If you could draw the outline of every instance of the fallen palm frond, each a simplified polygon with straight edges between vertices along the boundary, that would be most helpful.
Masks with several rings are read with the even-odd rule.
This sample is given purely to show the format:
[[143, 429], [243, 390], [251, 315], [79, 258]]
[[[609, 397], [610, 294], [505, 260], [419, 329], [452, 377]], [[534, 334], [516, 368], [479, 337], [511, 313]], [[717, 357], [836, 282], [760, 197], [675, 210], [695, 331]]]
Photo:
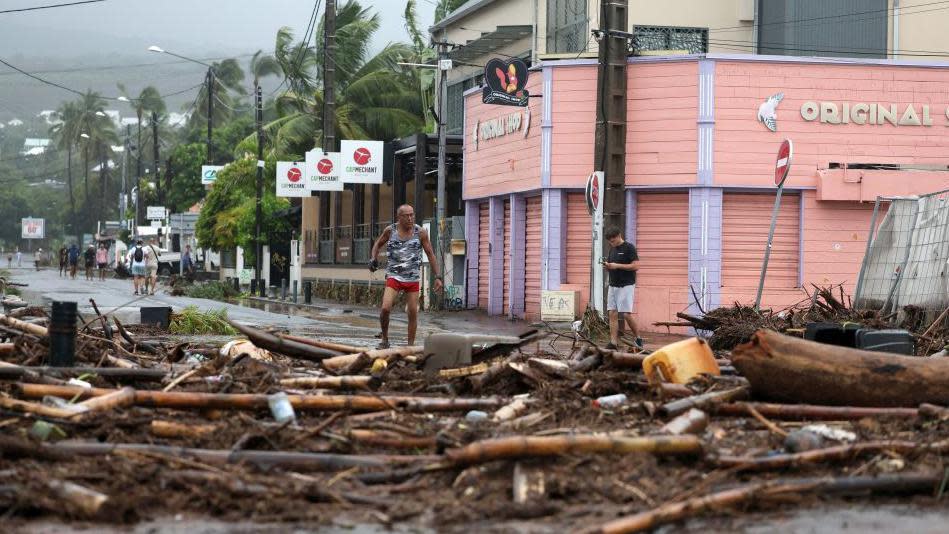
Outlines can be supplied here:
[[227, 311], [223, 309], [202, 312], [195, 306], [190, 306], [177, 313], [172, 314], [169, 329], [171, 333], [192, 335], [199, 334], [232, 335], [237, 334], [236, 330], [227, 323]]

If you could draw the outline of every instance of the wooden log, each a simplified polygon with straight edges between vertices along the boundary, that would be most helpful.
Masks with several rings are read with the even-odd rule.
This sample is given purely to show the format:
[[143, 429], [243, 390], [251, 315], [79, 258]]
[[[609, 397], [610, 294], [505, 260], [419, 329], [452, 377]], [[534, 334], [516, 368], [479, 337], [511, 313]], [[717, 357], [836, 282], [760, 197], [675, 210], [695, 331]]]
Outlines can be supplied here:
[[301, 343], [315, 347], [335, 351], [341, 354], [350, 354], [364, 352], [372, 349], [368, 347], [361, 347], [337, 343], [286, 334], [278, 333], [278, 337]]
[[[434, 412], [480, 410], [492, 410], [506, 403], [505, 399], [496, 397], [474, 398], [451, 398], [435, 397], [348, 395], [288, 395], [289, 403], [298, 410], [336, 411], [340, 410], [371, 411], [402, 410], [412, 412]], [[135, 396], [135, 405], [181, 409], [228, 409], [251, 410], [268, 408], [268, 396], [260, 394], [223, 394], [137, 390]], [[16, 387], [25, 398], [41, 398], [47, 394], [63, 398], [99, 396], [114, 392], [115, 389], [88, 388], [19, 383]]]
[[90, 517], [95, 516], [109, 499], [107, 495], [72, 482], [55, 479], [45, 481], [48, 487], [56, 497], [62, 500], [86, 517]]
[[212, 434], [218, 431], [218, 425], [210, 424], [184, 424], [170, 421], [156, 420], [151, 421], [149, 429], [151, 434], [157, 437], [170, 438], [185, 438], [190, 439], [201, 438]]
[[470, 377], [468, 380], [474, 392], [478, 393], [487, 385], [497, 380], [505, 374], [516, 372], [508, 365], [511, 363], [518, 363], [526, 360], [530, 355], [518, 352], [509, 356], [502, 361], [492, 365], [483, 373], [479, 375]]
[[578, 360], [570, 362], [570, 369], [576, 373], [583, 373], [588, 372], [602, 365], [603, 361], [603, 355], [599, 353], [595, 353]]
[[477, 441], [460, 448], [450, 449], [445, 452], [446, 458], [457, 465], [469, 465], [503, 459], [553, 456], [571, 453], [608, 453], [612, 454], [651, 453], [658, 455], [696, 455], [702, 452], [702, 443], [696, 436], [619, 437], [584, 434], [562, 436], [515, 436]]
[[796, 453], [749, 457], [735, 456], [719, 456], [712, 461], [718, 466], [738, 471], [760, 471], [791, 468], [823, 462], [843, 460], [890, 451], [903, 455], [919, 451], [928, 451], [940, 453], [949, 450], [949, 442], [944, 441], [930, 444], [919, 444], [914, 442], [899, 440], [883, 440], [849, 444], [810, 450]]
[[616, 367], [634, 369], [641, 369], [643, 360], [648, 355], [605, 350], [601, 350], [605, 357], [605, 361], [612, 366]]
[[746, 484], [741, 486], [682, 501], [664, 504], [651, 510], [610, 521], [598, 527], [582, 531], [588, 533], [615, 534], [640, 532], [713, 511], [718, 511], [756, 498], [796, 494], [857, 493], [870, 492], [931, 493], [937, 490], [943, 476], [941, 471], [937, 473], [922, 473], [832, 478], [834, 477], [784, 479]]
[[281, 337], [229, 320], [228, 323], [253, 342], [257, 346], [270, 351], [287, 356], [313, 361], [320, 361], [337, 355], [337, 352], [322, 348], [316, 347]]
[[847, 406], [882, 407], [916, 407], [923, 403], [949, 404], [949, 359], [929, 359], [866, 351], [808, 341], [765, 330], [758, 330], [750, 341], [735, 348], [732, 353], [732, 364], [750, 381], [755, 397], [775, 401]]
[[390, 431], [385, 431], [362, 429], [353, 429], [348, 432], [348, 437], [354, 441], [362, 444], [369, 445], [392, 448], [409, 449], [433, 449], [436, 445], [436, 436], [410, 436]]
[[121, 322], [114, 315], [112, 318], [121, 336], [127, 343], [131, 345], [132, 350], [140, 349], [145, 352], [152, 354], [159, 355], [161, 354], [161, 349], [152, 342], [135, 340], [132, 336], [124, 327]]
[[673, 417], [682, 414], [692, 408], [696, 408], [702, 410], [706, 410], [711, 406], [740, 398], [748, 397], [748, 387], [739, 387], [732, 389], [690, 396], [667, 403], [659, 407], [657, 411], [661, 415], [665, 417]]
[[83, 411], [92, 412], [96, 412], [131, 406], [135, 400], [136, 389], [129, 387], [123, 388], [101, 396], [94, 397], [79, 403], [77, 406], [82, 407]]
[[356, 358], [339, 369], [338, 372], [343, 375], [352, 375], [357, 373], [368, 367], [372, 364], [373, 360], [367, 353], [361, 353], [356, 356]]
[[245, 450], [223, 450], [190, 448], [144, 444], [124, 444], [102, 443], [95, 441], [64, 441], [44, 446], [56, 452], [65, 453], [69, 455], [98, 456], [114, 454], [121, 451], [125, 451], [164, 455], [172, 457], [193, 459], [204, 463], [217, 466], [230, 464], [247, 463], [265, 469], [277, 467], [281, 468], [308, 471], [334, 471], [355, 468], [377, 468], [397, 464], [432, 461], [438, 460], [440, 456], [412, 455], [355, 455], [277, 451]]
[[0, 356], [9, 356], [14, 353], [15, 345], [12, 343], [0, 343]]
[[286, 378], [280, 380], [280, 385], [285, 387], [294, 388], [342, 389], [356, 389], [373, 390], [379, 387], [381, 381], [371, 376], [363, 376], [358, 376], [305, 377]]
[[874, 417], [913, 418], [918, 416], [918, 409], [908, 408], [876, 408], [809, 405], [735, 402], [736, 403], [720, 404], [708, 408], [717, 415], [721, 415], [745, 417], [749, 414], [748, 406], [752, 407], [762, 415], [769, 418], [781, 420], [857, 420], [867, 417]]
[[390, 361], [400, 357], [412, 356], [422, 354], [424, 347], [420, 346], [407, 346], [405, 347], [395, 347], [387, 349], [375, 349], [353, 354], [348, 354], [325, 359], [321, 363], [327, 369], [337, 372], [341, 372], [344, 367], [351, 364], [363, 356], [368, 357], [370, 362], [380, 358]]
[[693, 408], [670, 421], [660, 429], [660, 433], [666, 433], [675, 435], [684, 434], [700, 434], [704, 431], [708, 424], [708, 417], [703, 411]]
[[0, 322], [11, 328], [34, 335], [38, 337], [43, 338], [48, 336], [48, 329], [44, 327], [17, 319], [4, 315], [0, 315]]
[[59, 367], [37, 366], [23, 366], [12, 365], [8, 366], [0, 366], [0, 379], [16, 379], [31, 373], [42, 376], [73, 377], [85, 374], [90, 374], [115, 380], [150, 381], [160, 381], [168, 374], [164, 371], [159, 369], [144, 369], [138, 368], [134, 369], [105, 367]]

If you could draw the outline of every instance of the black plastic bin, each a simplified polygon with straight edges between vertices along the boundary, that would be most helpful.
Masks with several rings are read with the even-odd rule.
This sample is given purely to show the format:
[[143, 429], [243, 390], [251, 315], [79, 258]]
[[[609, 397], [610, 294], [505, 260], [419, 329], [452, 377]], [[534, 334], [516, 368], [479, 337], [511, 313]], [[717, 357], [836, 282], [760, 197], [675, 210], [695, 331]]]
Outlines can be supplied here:
[[141, 320], [140, 319], [141, 324], [150, 324], [157, 325], [164, 329], [169, 328], [170, 315], [172, 311], [172, 307], [163, 306], [161, 307], [144, 307], [140, 308]]

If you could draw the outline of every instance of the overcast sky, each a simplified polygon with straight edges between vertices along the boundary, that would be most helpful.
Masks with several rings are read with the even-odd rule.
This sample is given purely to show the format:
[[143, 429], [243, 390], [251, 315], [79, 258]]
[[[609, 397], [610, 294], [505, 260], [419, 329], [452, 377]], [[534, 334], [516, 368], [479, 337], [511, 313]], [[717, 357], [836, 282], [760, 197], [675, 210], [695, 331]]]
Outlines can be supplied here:
[[[303, 35], [315, 2], [308, 0], [107, 0], [99, 3], [28, 12], [0, 14], [0, 58], [28, 71], [159, 62], [174, 59], [146, 51], [148, 46], [154, 44], [183, 55], [199, 58], [251, 54], [259, 49], [272, 52], [276, 31], [288, 25], [300, 39]], [[148, 83], [160, 84], [163, 91], [181, 89], [201, 81], [202, 66], [175, 67], [173, 75], [181, 80], [168, 80], [169, 73], [152, 68], [120, 68], [83, 74], [53, 73], [43, 76], [65, 85], [78, 84], [81, 91], [89, 86], [101, 91], [114, 91], [116, 82], [125, 82], [133, 92]], [[409, 40], [402, 16], [407, 0], [359, 0], [364, 7], [370, 7], [379, 14], [381, 25], [373, 41], [374, 51], [390, 42]], [[30, 102], [30, 92], [38, 83], [10, 73], [8, 69], [0, 64], [0, 111], [32, 110], [38, 102]], [[417, 0], [417, 12], [423, 31], [432, 23], [435, 0]], [[0, 10], [66, 2], [68, 0], [2, 0]], [[43, 89], [35, 95], [48, 108], [53, 94]], [[319, 1], [319, 17], [323, 14], [324, 1]], [[62, 99], [72, 98], [69, 93], [63, 93]]]

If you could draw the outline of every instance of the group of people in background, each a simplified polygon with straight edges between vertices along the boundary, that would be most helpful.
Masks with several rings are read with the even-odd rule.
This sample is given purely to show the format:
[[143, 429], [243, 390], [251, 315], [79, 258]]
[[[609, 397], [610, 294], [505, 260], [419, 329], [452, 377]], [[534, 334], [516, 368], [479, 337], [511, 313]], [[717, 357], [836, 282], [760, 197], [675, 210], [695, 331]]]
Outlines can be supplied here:
[[134, 295], [140, 295], [154, 294], [157, 284], [157, 280], [159, 259], [159, 252], [155, 245], [154, 239], [150, 238], [146, 246], [141, 239], [137, 240], [134, 246], [129, 249], [126, 259], [126, 262], [133, 277]]
[[11, 268], [15, 266], [18, 267], [22, 267], [22, 253], [17, 246], [14, 251], [7, 252], [7, 267]]
[[79, 248], [76, 243], [72, 243], [68, 248], [64, 244], [59, 250], [59, 276], [68, 276], [74, 280], [77, 276], [80, 264], [84, 267], [85, 276], [86, 280], [94, 280], [97, 269], [99, 281], [104, 280], [109, 266], [108, 246], [101, 242], [98, 247], [90, 243], [84, 251], [80, 252]]

